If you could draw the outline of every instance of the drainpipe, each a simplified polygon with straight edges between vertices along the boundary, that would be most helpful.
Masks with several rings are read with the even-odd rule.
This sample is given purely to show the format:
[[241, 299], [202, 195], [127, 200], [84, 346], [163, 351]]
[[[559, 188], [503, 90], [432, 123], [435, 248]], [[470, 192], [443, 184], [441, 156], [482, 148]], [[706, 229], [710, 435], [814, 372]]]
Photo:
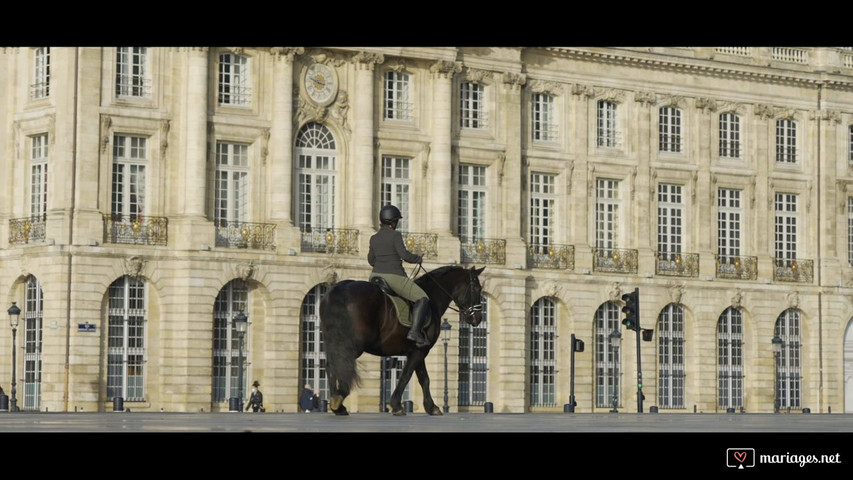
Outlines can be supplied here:
[[822, 205], [821, 198], [821, 172], [822, 158], [821, 154], [822, 136], [822, 124], [821, 117], [822, 97], [823, 79], [817, 84], [817, 156], [816, 160], [817, 164], [816, 172], [817, 194], [817, 217], [818, 221], [817, 226], [817, 251], [816, 274], [818, 289], [818, 318], [819, 340], [819, 383], [818, 400], [819, 410], [822, 414], [824, 402], [823, 358], [824, 354], [823, 348], [822, 309], [822, 281], [821, 254], [822, 250], [821, 245], [821, 220], [822, 222], [821, 209]]
[[74, 97], [73, 106], [71, 166], [71, 202], [68, 219], [68, 233], [66, 250], [67, 254], [66, 314], [64, 381], [64, 406], [63, 411], [68, 412], [69, 407], [70, 359], [71, 310], [72, 277], [73, 257], [72, 252], [74, 212], [76, 204], [76, 172], [78, 128], [78, 111], [79, 65], [80, 47], [74, 47]]

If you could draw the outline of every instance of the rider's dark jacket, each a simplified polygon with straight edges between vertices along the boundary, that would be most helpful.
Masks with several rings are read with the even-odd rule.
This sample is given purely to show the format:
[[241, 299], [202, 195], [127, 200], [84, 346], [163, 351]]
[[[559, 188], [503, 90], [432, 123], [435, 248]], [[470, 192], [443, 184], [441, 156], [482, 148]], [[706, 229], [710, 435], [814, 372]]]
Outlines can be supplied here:
[[391, 228], [383, 227], [370, 238], [368, 257], [368, 261], [373, 268], [373, 273], [387, 273], [406, 276], [406, 272], [403, 268], [401, 260], [411, 263], [417, 264], [422, 262], [422, 256], [409, 252], [405, 246], [400, 232]]

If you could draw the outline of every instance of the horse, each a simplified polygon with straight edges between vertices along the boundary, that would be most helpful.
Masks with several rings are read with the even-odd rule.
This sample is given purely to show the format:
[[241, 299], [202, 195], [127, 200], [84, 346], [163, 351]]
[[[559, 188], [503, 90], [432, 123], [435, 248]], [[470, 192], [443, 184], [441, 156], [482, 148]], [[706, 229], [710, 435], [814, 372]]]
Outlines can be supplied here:
[[343, 401], [360, 382], [356, 359], [364, 353], [380, 356], [406, 355], [407, 361], [390, 400], [392, 413], [396, 415], [405, 415], [401, 400], [404, 389], [415, 371], [424, 394], [424, 409], [431, 415], [442, 415], [441, 410], [432, 399], [429, 388], [429, 377], [426, 369], [425, 358], [440, 336], [440, 320], [453, 300], [465, 320], [474, 327], [482, 321], [482, 288], [478, 277], [485, 267], [479, 269], [456, 266], [444, 266], [425, 273], [414, 281], [428, 294], [431, 318], [424, 331], [430, 345], [418, 348], [415, 342], [406, 338], [409, 329], [399, 322], [392, 302], [379, 286], [372, 282], [347, 280], [336, 283], [322, 298], [319, 307], [320, 325], [326, 352], [326, 370], [329, 382], [330, 398], [329, 407], [337, 415], [349, 415]]

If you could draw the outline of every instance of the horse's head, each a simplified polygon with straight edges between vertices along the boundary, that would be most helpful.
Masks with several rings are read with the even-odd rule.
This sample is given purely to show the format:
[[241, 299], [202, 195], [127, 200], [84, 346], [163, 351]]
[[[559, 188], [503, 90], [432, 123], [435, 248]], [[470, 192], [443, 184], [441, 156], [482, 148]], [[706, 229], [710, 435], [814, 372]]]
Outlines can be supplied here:
[[457, 291], [461, 290], [462, 294], [455, 299], [463, 318], [471, 325], [476, 326], [482, 322], [483, 316], [482, 287], [479, 278], [479, 274], [483, 271], [485, 267], [479, 269], [471, 268], [465, 270], [467, 278], [467, 286], [460, 285]]

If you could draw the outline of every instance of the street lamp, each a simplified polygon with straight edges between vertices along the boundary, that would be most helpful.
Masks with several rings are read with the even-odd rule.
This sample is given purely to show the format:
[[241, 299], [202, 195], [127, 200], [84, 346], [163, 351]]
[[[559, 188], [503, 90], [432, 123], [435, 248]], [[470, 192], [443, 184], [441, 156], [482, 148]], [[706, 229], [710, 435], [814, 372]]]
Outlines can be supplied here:
[[780, 407], [780, 400], [779, 395], [780, 391], [779, 378], [780, 356], [782, 351], [783, 343], [782, 339], [777, 334], [771, 339], [774, 355], [774, 368], [775, 374], [774, 397], [774, 413], [779, 413]]
[[10, 325], [12, 329], [12, 373], [10, 411], [15, 412], [17, 411], [16, 386], [16, 331], [18, 327], [21, 310], [16, 304], [16, 302], [12, 302], [11, 306], [8, 310]]
[[448, 396], [448, 344], [450, 336], [450, 332], [452, 327], [445, 317], [440, 327], [442, 339], [444, 346], [444, 400], [443, 413], [449, 413]]
[[238, 356], [238, 382], [237, 405], [237, 410], [238, 412], [242, 411], [243, 405], [242, 398], [243, 400], [243, 346], [244, 338], [248, 323], [246, 314], [241, 310], [233, 319], [234, 327], [239, 337]]
[[621, 333], [619, 329], [615, 329], [609, 336], [611, 355], [613, 359], [612, 368], [612, 378], [611, 382], [612, 396], [612, 402], [613, 408], [609, 411], [612, 413], [618, 413], [618, 401], [616, 385], [617, 376], [616, 369], [616, 352], [617, 352], [621, 342]]

